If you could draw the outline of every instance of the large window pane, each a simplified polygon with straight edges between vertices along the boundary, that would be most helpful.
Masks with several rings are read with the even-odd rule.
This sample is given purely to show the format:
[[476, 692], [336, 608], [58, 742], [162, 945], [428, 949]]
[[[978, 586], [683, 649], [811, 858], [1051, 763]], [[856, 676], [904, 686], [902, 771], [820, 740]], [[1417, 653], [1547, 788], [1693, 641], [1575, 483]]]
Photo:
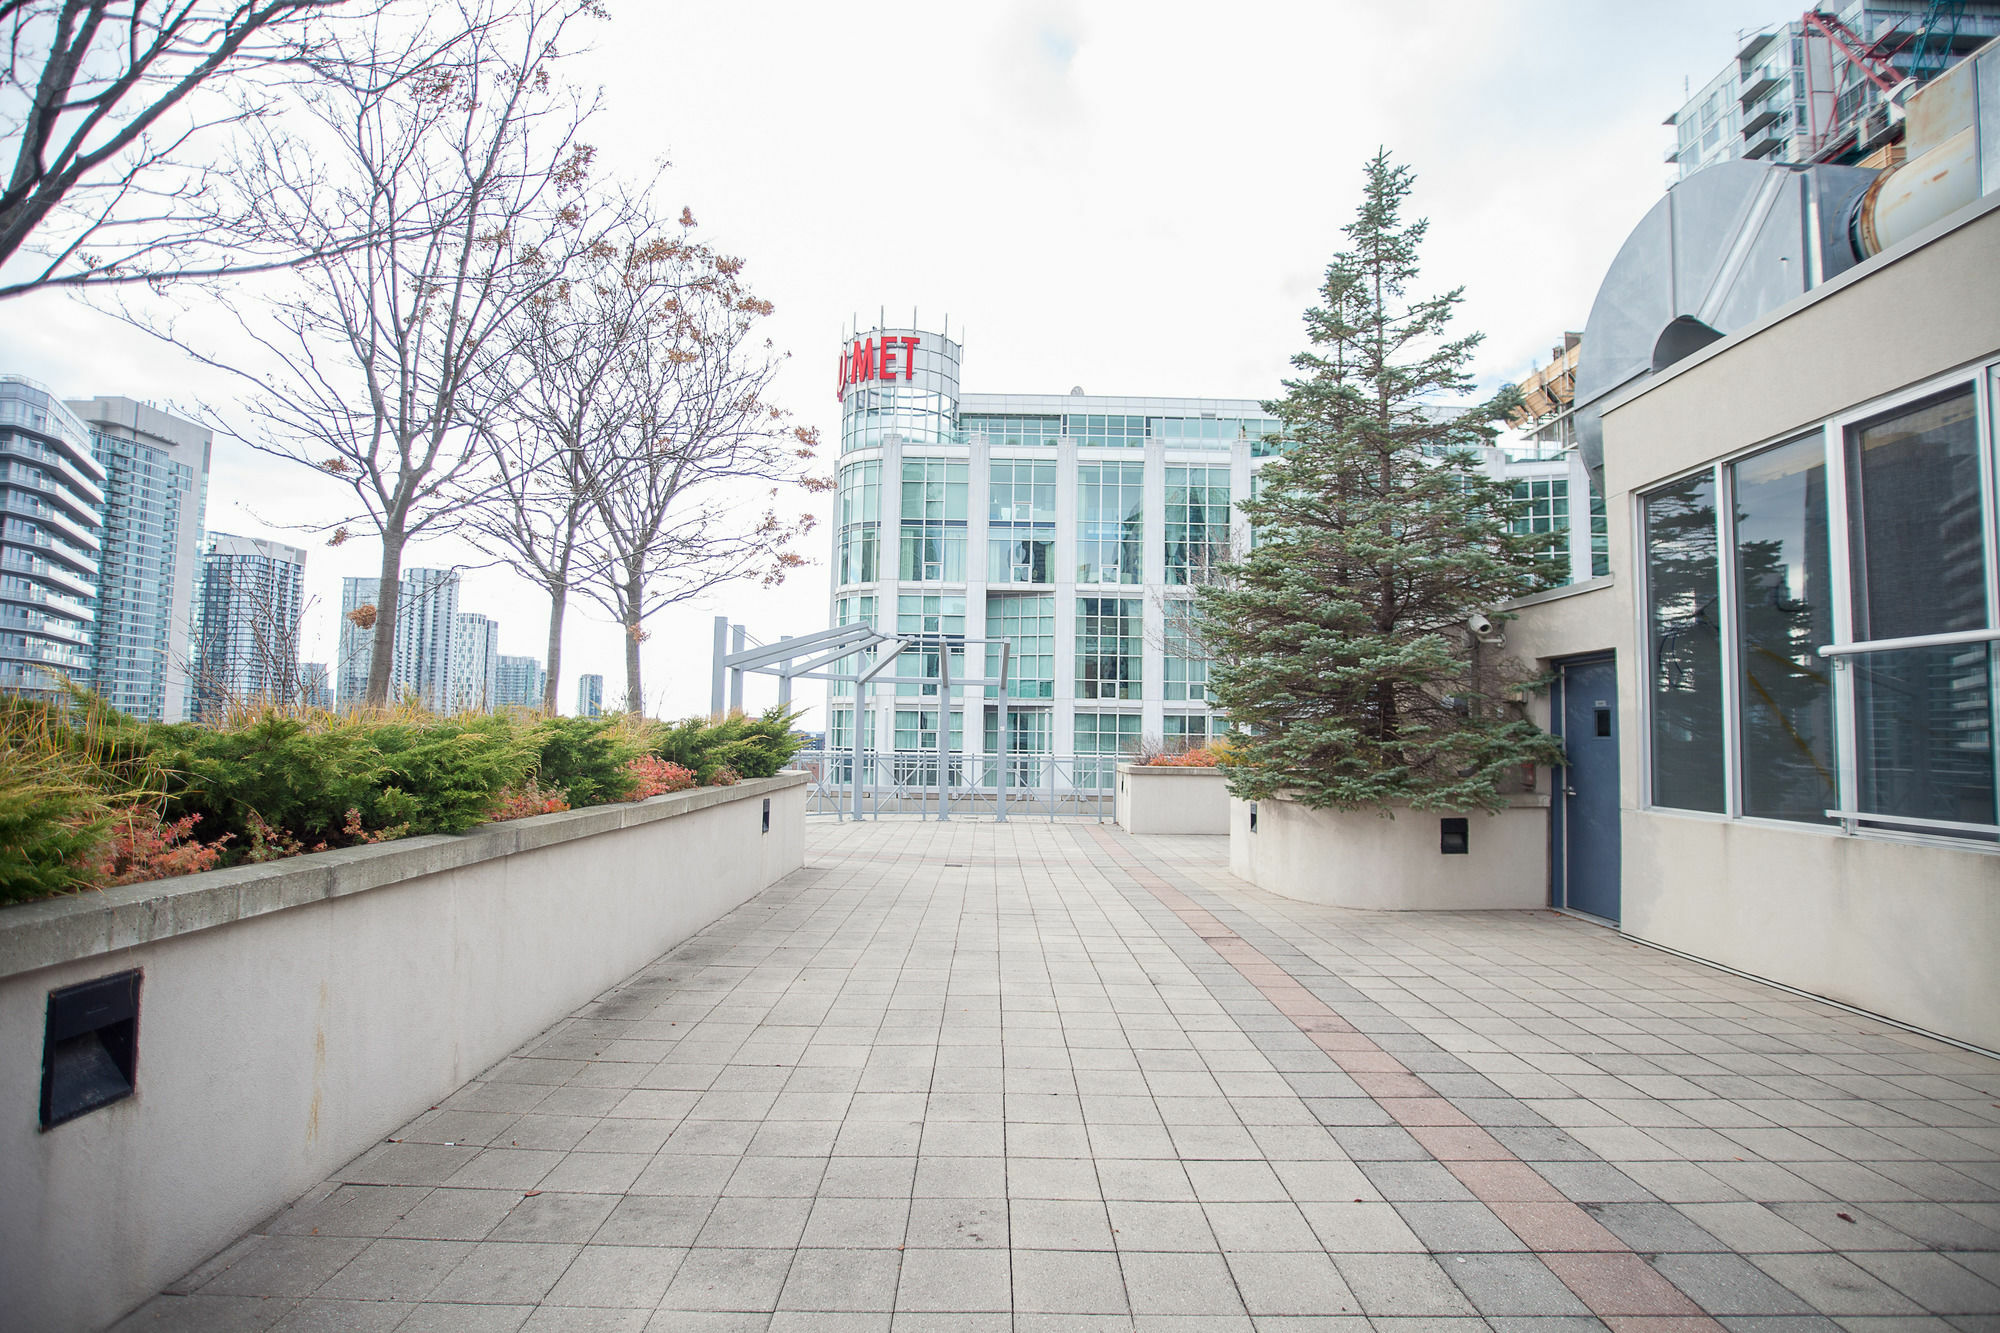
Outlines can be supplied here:
[[1740, 676], [1738, 696], [1742, 814], [1762, 817], [1822, 822], [1836, 803], [1832, 667], [1816, 650], [1833, 639], [1824, 439], [1817, 434], [1740, 461], [1732, 467], [1735, 504], [1734, 572], [1737, 591]]
[[1649, 494], [1644, 507], [1653, 804], [1666, 807], [1719, 812], [1724, 810], [1724, 774], [1720, 584], [1713, 478], [1705, 473]]
[[1973, 391], [1969, 386], [1848, 431], [1849, 546], [1854, 567], [1855, 637], [1860, 640], [1897, 638], [1978, 628], [1987, 626], [1977, 437]]
[[1142, 604], [1141, 600], [1087, 597], [1077, 599], [1076, 623], [1077, 697], [1081, 699], [1137, 699], [1141, 697], [1142, 634]]
[[1860, 810], [1866, 813], [1978, 824], [2000, 823], [1995, 784], [1992, 644], [1959, 644], [1858, 655], [1854, 658]]
[[1143, 565], [1143, 463], [1113, 463], [1105, 464], [1078, 464], [1078, 583], [1140, 583]]

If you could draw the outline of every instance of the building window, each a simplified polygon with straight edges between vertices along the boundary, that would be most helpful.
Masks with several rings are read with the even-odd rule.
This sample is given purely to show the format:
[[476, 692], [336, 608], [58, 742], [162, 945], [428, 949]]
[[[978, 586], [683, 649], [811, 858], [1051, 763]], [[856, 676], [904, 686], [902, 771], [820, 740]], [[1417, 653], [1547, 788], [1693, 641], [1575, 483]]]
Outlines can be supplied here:
[[1141, 697], [1142, 627], [1142, 601], [1135, 599], [1084, 597], [1077, 599], [1077, 645], [1078, 697], [1084, 699], [1137, 699]]
[[1833, 639], [1823, 436], [1817, 434], [1745, 459], [1731, 466], [1736, 624], [1738, 743], [1742, 813], [1753, 816], [1820, 822], [1835, 802], [1832, 667], [1816, 650]]
[[1608, 517], [1604, 497], [1592, 488], [1589, 494], [1589, 533], [1591, 578], [1609, 577], [1610, 572], [1608, 549]]
[[1090, 414], [1069, 414], [1064, 417], [1065, 434], [1075, 438], [1082, 446], [1105, 446], [1142, 447], [1147, 435], [1147, 417], [1141, 416]]
[[964, 582], [965, 576], [968, 464], [938, 459], [905, 460], [902, 466], [900, 580], [911, 582]]
[[1054, 446], [1062, 433], [1062, 418], [1058, 416], [1043, 416], [992, 414], [962, 416], [959, 423], [961, 440], [968, 440], [973, 437], [984, 437], [990, 446]]
[[990, 464], [988, 529], [989, 533], [988, 582], [1052, 583], [1055, 539], [1055, 463], [1046, 461], [996, 460]]
[[1569, 582], [1569, 521], [1568, 480], [1561, 478], [1516, 480], [1512, 488], [1513, 510], [1509, 526], [1513, 535], [1534, 535], [1544, 539], [1534, 548], [1537, 557], [1549, 563], [1545, 586], [1560, 586]]
[[[1008, 691], [1010, 699], [1052, 699], [1055, 675], [1055, 598], [1053, 594], [1009, 595], [990, 596], [987, 606], [987, 637], [1006, 640], [1009, 646]], [[1000, 651], [998, 643], [988, 643], [986, 675], [998, 676]], [[988, 687], [988, 697], [997, 695], [997, 688]]]
[[1115, 784], [1117, 764], [1121, 758], [1137, 753], [1141, 739], [1141, 717], [1135, 713], [1106, 713], [1078, 712], [1074, 722], [1074, 786], [1086, 790], [1110, 790]]
[[[1994, 768], [1996, 611], [1988, 584], [1996, 536], [1981, 453], [1993, 447], [1970, 384], [1889, 411], [1864, 413], [1803, 438], [1722, 466], [1644, 496], [1654, 804], [1814, 823], [1836, 817], [1844, 827], [2000, 841], [2000, 788]], [[1718, 590], [1715, 553], [1726, 542], [1731, 576]], [[1726, 521], [1718, 521], [1714, 496], [1727, 485]], [[1734, 704], [1713, 685], [1727, 673]], [[1724, 755], [1734, 755], [1734, 781], [1725, 780]], [[1845, 538], [1845, 561], [1837, 559], [1834, 537]]]
[[1719, 812], [1724, 811], [1723, 709], [1720, 596], [1714, 477], [1706, 472], [1649, 494], [1644, 505], [1647, 620], [1650, 650], [1649, 683], [1651, 717], [1652, 803], [1664, 807]]
[[[874, 595], [839, 597], [835, 603], [835, 627], [855, 624], [874, 626], [875, 622], [877, 599]], [[833, 665], [833, 669], [848, 674], [862, 674], [876, 659], [878, 650], [871, 648], [858, 655], [843, 659]], [[854, 694], [855, 682], [836, 680], [831, 685], [831, 694], [836, 697], [846, 697]]]
[[875, 582], [879, 577], [880, 514], [880, 461], [869, 461], [843, 467], [839, 475], [838, 518], [838, 581], [842, 584]]
[[896, 659], [897, 692], [898, 696], [935, 696], [938, 692], [940, 652], [950, 651], [949, 667], [954, 680], [965, 679], [965, 631], [966, 599], [962, 596], [905, 594], [898, 597], [898, 634], [921, 636], [917, 642], [904, 649]]
[[1144, 501], [1144, 465], [1136, 463], [1078, 464], [1078, 583], [1140, 584], [1143, 575]]
[[1175, 599], [1165, 607], [1163, 668], [1164, 672], [1164, 699], [1171, 701], [1201, 702], [1207, 699], [1209, 662], [1200, 652], [1190, 621], [1194, 613], [1191, 602]]
[[[1855, 426], [1846, 431], [1847, 515], [1854, 638], [1862, 642], [1975, 632], [1995, 627], [1987, 595], [1987, 536], [1995, 518], [1981, 512], [1980, 437], [1970, 386]], [[1996, 801], [1994, 741], [1994, 640], [1915, 646], [1854, 655], [1857, 809], [1879, 815], [1974, 825], [2000, 824]]]
[[1214, 570], [1229, 559], [1230, 485], [1227, 467], [1170, 467], [1165, 470], [1165, 574], [1168, 584], [1185, 585], [1211, 582]]
[[1167, 714], [1163, 719], [1163, 746], [1168, 753], [1178, 753], [1205, 746], [1213, 735], [1219, 735], [1219, 728], [1214, 725], [1215, 719], [1206, 714]]

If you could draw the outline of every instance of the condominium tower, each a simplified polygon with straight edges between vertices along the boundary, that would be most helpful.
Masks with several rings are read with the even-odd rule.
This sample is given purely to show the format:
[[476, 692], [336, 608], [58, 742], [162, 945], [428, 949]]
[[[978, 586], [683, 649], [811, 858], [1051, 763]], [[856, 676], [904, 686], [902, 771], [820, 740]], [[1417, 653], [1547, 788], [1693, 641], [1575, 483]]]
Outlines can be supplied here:
[[482, 614], [461, 612], [456, 616], [452, 705], [454, 711], [491, 712], [498, 704], [498, 623]]
[[578, 683], [577, 714], [582, 717], [599, 717], [603, 711], [603, 675], [594, 673], [579, 675]]
[[307, 686], [299, 658], [301, 624], [304, 608], [304, 550], [266, 539], [213, 533], [202, 552], [198, 621], [193, 647], [195, 715], [201, 721], [213, 721], [232, 705], [304, 703]]
[[89, 428], [46, 388], [17, 376], [0, 376], [0, 691], [49, 697], [65, 678], [85, 687], [93, 684], [94, 605], [102, 544], [100, 537], [106, 471], [92, 454]]
[[2000, 32], [2000, 0], [1972, 0], [1942, 7], [1927, 0], [1850, 0], [1846, 4], [1815, 7], [1799, 18], [1739, 34], [1734, 56], [1665, 121], [1676, 133], [1665, 154], [1673, 179], [1682, 179], [1715, 162], [1741, 158], [1797, 163], [1831, 161], [1885, 165], [1870, 158], [1900, 136], [1901, 103], [1909, 83], [1931, 78]]
[[[437, 713], [452, 711], [460, 576], [453, 570], [411, 568], [402, 573], [389, 693], [389, 703], [414, 703]], [[374, 613], [379, 604], [380, 579], [370, 577], [343, 578], [343, 586], [336, 683], [336, 706], [345, 709], [361, 704], [366, 695], [374, 644]]]
[[66, 405], [88, 426], [93, 454], [106, 473], [93, 647], [93, 679], [96, 690], [111, 707], [144, 720], [182, 721], [188, 717], [192, 701], [189, 675], [195, 594], [212, 439], [208, 429], [132, 399], [114, 396], [71, 401]]
[[497, 657], [493, 707], [521, 707], [540, 708], [544, 700], [547, 676], [539, 659], [531, 656], [501, 655]]

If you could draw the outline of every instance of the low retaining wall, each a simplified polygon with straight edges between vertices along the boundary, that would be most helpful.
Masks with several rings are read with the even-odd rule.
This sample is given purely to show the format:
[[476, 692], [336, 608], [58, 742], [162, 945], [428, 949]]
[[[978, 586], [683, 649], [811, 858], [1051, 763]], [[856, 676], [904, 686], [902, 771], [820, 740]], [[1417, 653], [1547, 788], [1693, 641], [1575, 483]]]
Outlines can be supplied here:
[[1230, 829], [1229, 797], [1220, 768], [1126, 764], [1117, 765], [1116, 822], [1129, 833], [1227, 835]]
[[1230, 856], [1232, 873], [1265, 890], [1306, 901], [1348, 908], [1403, 910], [1520, 909], [1548, 905], [1548, 826], [1546, 797], [1515, 796], [1509, 807], [1492, 816], [1480, 811], [1464, 815], [1468, 850], [1462, 855], [1441, 852], [1441, 813], [1398, 809], [1392, 819], [1371, 811], [1348, 812], [1312, 809], [1286, 799], [1256, 802], [1256, 831], [1251, 828], [1252, 803], [1231, 798]]
[[[462, 836], [419, 838], [165, 880], [0, 910], [0, 1330], [42, 1333], [102, 1328], [536, 1034], [803, 863], [805, 775], [788, 775], [482, 827]], [[44, 1024], [51, 990], [141, 968], [135, 1095], [44, 1131], [39, 1129]]]

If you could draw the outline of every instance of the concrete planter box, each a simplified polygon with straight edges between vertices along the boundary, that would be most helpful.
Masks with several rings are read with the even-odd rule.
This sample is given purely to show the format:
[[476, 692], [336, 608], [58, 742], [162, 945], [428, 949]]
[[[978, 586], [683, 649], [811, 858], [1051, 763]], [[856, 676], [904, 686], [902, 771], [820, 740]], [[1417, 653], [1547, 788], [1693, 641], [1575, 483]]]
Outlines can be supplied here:
[[1228, 794], [1220, 768], [1158, 766], [1121, 763], [1117, 767], [1116, 822], [1129, 833], [1225, 835], [1230, 831]]
[[[259, 1221], [551, 1025], [803, 863], [805, 775], [787, 775], [486, 826], [462, 836], [413, 838], [0, 909], [0, 1294], [0, 1329], [56, 1333], [104, 1328]], [[37, 1128], [46, 1008], [52, 989], [141, 969], [135, 1095], [44, 1131]]]
[[1375, 812], [1318, 811], [1285, 799], [1256, 802], [1256, 831], [1251, 828], [1252, 803], [1230, 799], [1231, 872], [1261, 888], [1291, 898], [1338, 907], [1385, 910], [1452, 910], [1545, 908], [1548, 901], [1548, 830], [1546, 797], [1518, 796], [1499, 814], [1466, 813], [1469, 850], [1464, 854], [1441, 853], [1441, 813], [1398, 809], [1391, 818]]

